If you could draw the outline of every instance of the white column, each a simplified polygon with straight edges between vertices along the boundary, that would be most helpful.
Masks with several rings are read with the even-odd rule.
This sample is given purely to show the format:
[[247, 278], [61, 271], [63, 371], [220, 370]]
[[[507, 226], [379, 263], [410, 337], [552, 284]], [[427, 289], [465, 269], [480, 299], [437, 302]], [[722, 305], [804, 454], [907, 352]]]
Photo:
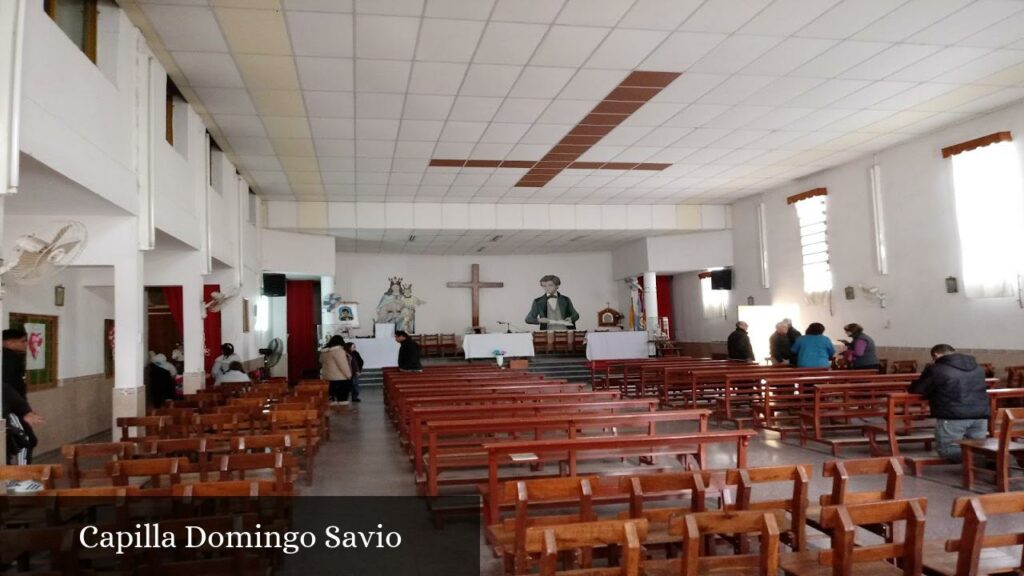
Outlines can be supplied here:
[[[132, 249], [118, 259], [114, 267], [115, 281], [115, 327], [116, 331], [114, 357], [115, 365], [115, 387], [113, 393], [112, 408], [113, 418], [124, 417], [145, 415], [146, 397], [143, 376], [145, 364], [144, 358], [143, 325], [145, 310], [144, 302], [143, 261], [142, 253], [134, 249], [135, 242], [131, 241]], [[119, 429], [113, 425], [114, 441], [119, 440]]]
[[183, 391], [187, 394], [193, 393], [202, 388], [205, 381], [204, 344], [210, 346], [212, 354], [219, 355], [219, 343], [204, 343], [204, 325], [201, 311], [203, 294], [203, 278], [197, 271], [193, 274], [188, 274], [182, 281], [183, 305], [183, 334], [184, 362]]
[[644, 288], [644, 302], [647, 330], [650, 335], [658, 334], [660, 330], [657, 297], [657, 284], [655, 272], [646, 272], [643, 274]]

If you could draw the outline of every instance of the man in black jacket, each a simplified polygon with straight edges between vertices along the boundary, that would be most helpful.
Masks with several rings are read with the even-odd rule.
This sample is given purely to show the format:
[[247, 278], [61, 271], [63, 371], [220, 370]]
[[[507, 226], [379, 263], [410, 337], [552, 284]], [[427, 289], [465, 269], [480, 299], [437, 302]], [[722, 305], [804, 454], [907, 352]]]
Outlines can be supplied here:
[[[3, 417], [8, 420], [9, 425], [12, 424], [11, 414], [17, 418], [18, 424], [24, 431], [29, 443], [23, 464], [31, 463], [33, 449], [38, 442], [32, 426], [45, 423], [44, 419], [33, 411], [28, 401], [27, 386], [25, 382], [27, 342], [27, 334], [23, 328], [13, 328], [2, 331], [2, 353]], [[9, 453], [9, 457], [14, 455]]]
[[940, 344], [930, 349], [934, 363], [926, 367], [919, 378], [911, 386], [909, 391], [923, 396], [929, 401], [931, 414], [936, 420], [935, 434], [936, 450], [940, 456], [951, 462], [961, 462], [961, 450], [956, 441], [963, 439], [984, 439], [987, 435], [990, 412], [984, 370], [977, 363], [974, 357], [956, 352], [952, 345]]
[[398, 356], [398, 368], [402, 371], [422, 371], [422, 365], [420, 359], [420, 349], [417, 343], [411, 339], [406, 331], [398, 330], [394, 334], [395, 339], [400, 345]]
[[755, 358], [747, 331], [748, 327], [748, 323], [740, 321], [736, 323], [736, 330], [729, 335], [727, 342], [728, 359], [743, 360], [754, 360]]

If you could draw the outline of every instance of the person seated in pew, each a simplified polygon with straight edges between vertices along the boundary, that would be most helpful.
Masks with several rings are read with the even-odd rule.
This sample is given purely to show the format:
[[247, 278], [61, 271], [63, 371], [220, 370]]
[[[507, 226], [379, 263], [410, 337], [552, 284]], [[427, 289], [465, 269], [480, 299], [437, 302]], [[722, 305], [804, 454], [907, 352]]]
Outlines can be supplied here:
[[394, 336], [395, 340], [399, 343], [400, 347], [398, 355], [398, 369], [404, 372], [419, 372], [423, 370], [420, 358], [420, 349], [418, 344], [409, 337], [408, 333], [402, 330], [396, 330]]
[[228, 371], [218, 376], [214, 384], [217, 385], [227, 382], [228, 383], [250, 383], [251, 381], [244, 369], [242, 363], [238, 361], [234, 361], [229, 364]]
[[729, 359], [742, 360], [754, 360], [755, 358], [747, 331], [749, 325], [745, 322], [741, 321], [736, 323], [735, 329], [729, 336], [727, 340], [727, 350]]
[[776, 329], [770, 338], [770, 356], [774, 364], [791, 364], [795, 359], [792, 353], [791, 349], [793, 341], [790, 340], [789, 333], [791, 326], [783, 321], [776, 324]]
[[835, 348], [830, 339], [824, 335], [825, 328], [823, 324], [815, 322], [809, 325], [804, 335], [797, 339], [790, 351], [795, 357], [797, 366], [803, 368], [827, 368], [831, 366], [831, 359], [836, 353]]
[[958, 352], [949, 344], [937, 344], [930, 350], [934, 363], [927, 366], [909, 388], [909, 392], [922, 395], [929, 401], [931, 415], [936, 419], [935, 430], [935, 448], [940, 457], [954, 463], [961, 461], [961, 450], [956, 441], [964, 439], [983, 439], [987, 437], [990, 412], [984, 370], [972, 356]]

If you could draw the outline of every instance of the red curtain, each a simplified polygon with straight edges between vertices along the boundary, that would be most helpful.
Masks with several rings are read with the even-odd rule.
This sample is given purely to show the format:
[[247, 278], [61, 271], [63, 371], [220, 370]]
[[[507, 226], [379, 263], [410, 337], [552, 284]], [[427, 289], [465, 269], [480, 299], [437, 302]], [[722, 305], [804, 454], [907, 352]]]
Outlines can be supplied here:
[[[220, 311], [208, 311], [204, 322], [204, 368], [206, 373], [209, 374], [215, 360], [220, 354], [220, 349], [222, 334], [221, 315]], [[203, 301], [206, 302], [212, 300], [212, 293], [220, 290], [220, 284], [211, 284], [209, 285], [204, 285], [203, 296]]]
[[169, 286], [163, 288], [163, 293], [175, 325], [178, 331], [179, 341], [184, 342], [183, 298], [182, 286]]
[[299, 281], [287, 281], [286, 293], [287, 303], [287, 326], [288, 340], [287, 344], [289, 381], [296, 382], [302, 379], [306, 373], [314, 372], [318, 369], [317, 340], [316, 326], [319, 322], [319, 282], [306, 280]]
[[[672, 292], [673, 280], [673, 276], [656, 276], [657, 303], [659, 318], [667, 317], [669, 320], [669, 339], [674, 340], [675, 329], [676, 329], [674, 316]], [[643, 276], [639, 276], [638, 281], [641, 287], [645, 286]]]

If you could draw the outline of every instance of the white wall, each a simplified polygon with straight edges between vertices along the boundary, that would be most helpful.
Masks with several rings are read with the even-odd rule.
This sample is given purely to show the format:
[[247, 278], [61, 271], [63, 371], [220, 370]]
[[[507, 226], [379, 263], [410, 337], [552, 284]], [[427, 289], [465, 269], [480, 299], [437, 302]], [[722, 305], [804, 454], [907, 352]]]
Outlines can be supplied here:
[[726, 317], [705, 319], [700, 288], [700, 280], [696, 272], [674, 275], [673, 286], [674, 323], [676, 340], [688, 342], [711, 342], [724, 341], [732, 330], [737, 319], [736, 312], [735, 291], [729, 292], [730, 300]]
[[423, 333], [464, 333], [471, 325], [471, 291], [467, 289], [446, 288], [448, 281], [470, 281], [472, 263], [479, 263], [481, 281], [504, 282], [504, 288], [481, 289], [480, 304], [481, 324], [492, 332], [505, 330], [496, 321], [508, 321], [521, 330], [532, 328], [524, 322], [534, 298], [542, 294], [539, 284], [540, 276], [553, 273], [561, 278], [565, 294], [570, 297], [581, 316], [578, 326], [584, 329], [596, 328], [596, 314], [610, 302], [614, 305], [618, 300], [618, 283], [612, 275], [612, 257], [610, 252], [521, 256], [430, 256], [422, 255], [338, 253], [335, 290], [343, 299], [359, 301], [362, 328], [360, 334], [371, 333], [375, 310], [380, 298], [387, 289], [389, 276], [401, 276], [406, 283], [412, 283], [414, 294], [428, 303], [417, 309], [417, 331]]
[[295, 233], [272, 230], [263, 230], [261, 239], [262, 269], [268, 271], [282, 273], [321, 276], [335, 276], [334, 238], [329, 236]]
[[733, 252], [732, 233], [728, 230], [722, 230], [678, 235], [653, 237], [646, 239], [649, 264], [649, 271], [654, 271], [660, 274], [701, 270], [710, 268], [731, 266], [733, 262]]
[[[735, 280], [729, 316], [735, 318], [735, 306], [753, 295], [758, 304], [800, 304], [803, 322], [822, 321], [832, 337], [840, 336], [842, 324], [860, 322], [881, 346], [928, 347], [938, 342], [978, 349], [1024, 349], [1024, 313], [1015, 299], [968, 299], [962, 294], [946, 294], [944, 280], [948, 276], [962, 276], [949, 160], [942, 159], [940, 148], [997, 131], [1011, 130], [1015, 135], [1024, 134], [1024, 104], [1019, 104], [974, 120], [927, 135], [876, 154], [882, 173], [890, 274], [883, 277], [876, 273], [868, 170], [872, 158], [863, 158], [733, 205]], [[787, 196], [817, 187], [828, 187], [831, 258], [834, 282], [833, 313], [825, 306], [807, 306], [803, 298], [797, 218], [793, 207], [785, 204]], [[765, 202], [771, 289], [761, 290], [758, 263], [756, 205]], [[861, 284], [879, 287], [890, 295], [887, 315], [858, 291], [855, 301], [845, 301], [842, 288]], [[706, 323], [684, 322], [682, 339], [694, 341], [723, 338]], [[683, 308], [683, 300], [699, 300], [699, 292], [684, 291], [675, 306]]]

